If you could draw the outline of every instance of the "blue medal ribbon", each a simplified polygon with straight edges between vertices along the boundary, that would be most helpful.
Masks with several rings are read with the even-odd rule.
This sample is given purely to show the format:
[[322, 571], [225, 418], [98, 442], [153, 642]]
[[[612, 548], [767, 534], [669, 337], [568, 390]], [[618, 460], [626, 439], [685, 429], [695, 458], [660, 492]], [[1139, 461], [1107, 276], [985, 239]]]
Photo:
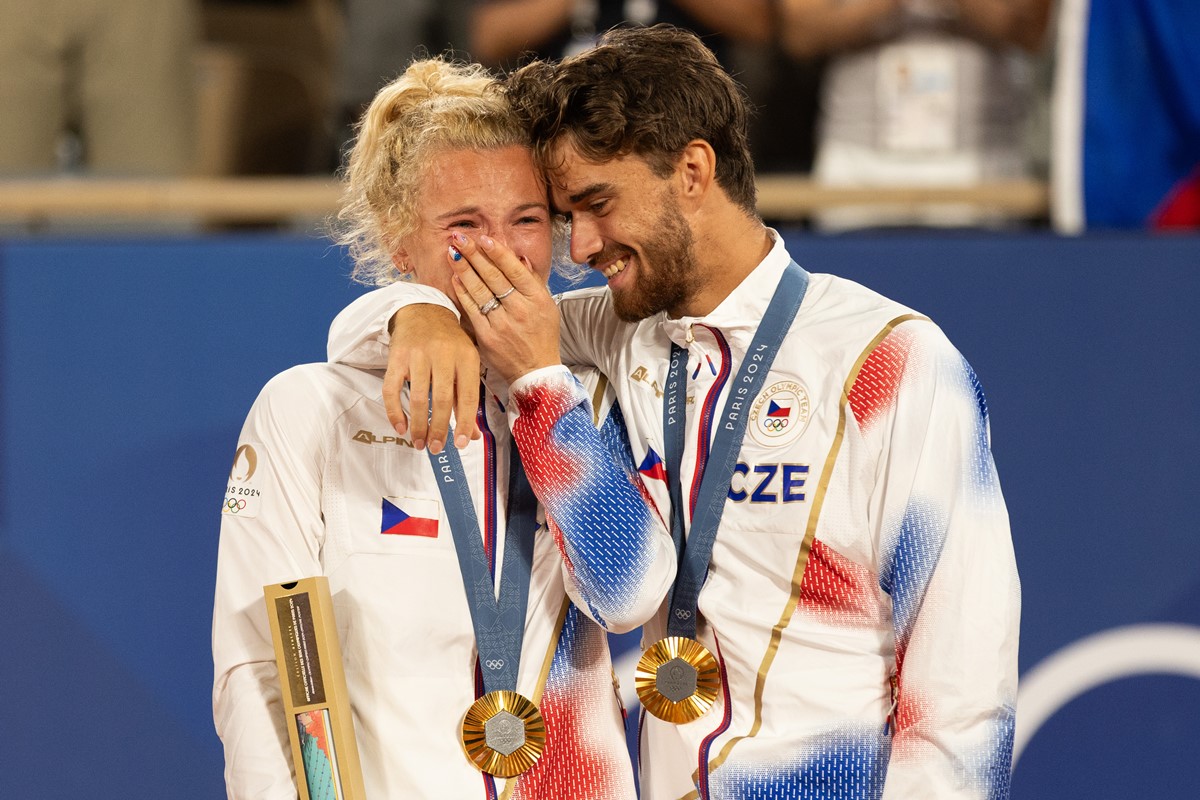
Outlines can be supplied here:
[[[485, 693], [500, 690], [515, 691], [524, 634], [533, 555], [537, 500], [521, 464], [517, 447], [510, 445], [510, 464], [506, 530], [498, 599], [464, 469], [458, 451], [449, 446], [438, 454], [428, 453], [450, 525], [476, 638]], [[452, 430], [447, 441], [453, 441]]]
[[761, 390], [774, 359], [802, 302], [808, 286], [808, 273], [791, 260], [783, 274], [730, 389], [702, 477], [690, 531], [685, 534], [681, 468], [686, 422], [686, 350], [673, 343], [664, 396], [664, 438], [672, 512], [672, 535], [680, 561], [671, 597], [667, 635], [695, 639], [698, 595], [705, 579], [733, 473], [746, 429], [751, 402]]

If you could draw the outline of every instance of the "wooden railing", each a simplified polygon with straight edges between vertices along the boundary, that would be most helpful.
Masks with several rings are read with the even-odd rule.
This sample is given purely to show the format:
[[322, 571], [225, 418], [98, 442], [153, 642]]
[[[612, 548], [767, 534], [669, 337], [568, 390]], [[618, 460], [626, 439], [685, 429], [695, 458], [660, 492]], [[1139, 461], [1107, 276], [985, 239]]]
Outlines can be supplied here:
[[297, 219], [322, 218], [337, 209], [340, 185], [330, 178], [225, 178], [217, 179], [143, 180], [69, 179], [0, 181], [0, 220], [35, 226], [60, 220], [115, 219], [152, 221], [185, 219], [207, 224], [285, 223]]
[[1039, 219], [1048, 217], [1050, 198], [1048, 185], [1033, 181], [1017, 181], [983, 184], [965, 187], [887, 187], [858, 188], [821, 186], [806, 176], [778, 174], [766, 174], [758, 176], [758, 209], [765, 219], [800, 220], [819, 210], [833, 207], [881, 204], [911, 206], [950, 204], [973, 206], [1016, 219]]
[[[182, 219], [207, 225], [238, 224], [283, 224], [326, 217], [337, 209], [340, 187], [331, 177], [305, 178], [250, 178], [151, 180], [64, 179], [0, 181], [0, 222], [15, 223], [32, 227], [66, 220], [109, 219], [156, 221]], [[767, 174], [759, 177], [759, 211], [767, 220], [800, 221], [822, 208], [893, 202], [910, 206], [951, 203], [971, 205], [1017, 219], [1042, 219], [1048, 216], [1049, 194], [1046, 184], [1030, 181], [1001, 183], [964, 187], [838, 188], [820, 186], [804, 175]]]

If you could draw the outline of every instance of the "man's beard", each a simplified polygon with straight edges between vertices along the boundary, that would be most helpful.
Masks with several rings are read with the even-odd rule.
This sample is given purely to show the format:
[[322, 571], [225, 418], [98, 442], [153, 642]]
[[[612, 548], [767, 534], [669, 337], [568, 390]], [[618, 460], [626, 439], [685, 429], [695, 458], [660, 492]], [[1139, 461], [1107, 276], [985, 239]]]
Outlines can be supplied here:
[[635, 279], [629, 287], [619, 292], [613, 292], [614, 311], [621, 320], [635, 322], [652, 316], [662, 311], [674, 311], [684, 305], [694, 292], [699, 281], [699, 273], [694, 248], [694, 238], [673, 194], [665, 194], [662, 212], [651, 228], [657, 232], [644, 243], [637, 258]]

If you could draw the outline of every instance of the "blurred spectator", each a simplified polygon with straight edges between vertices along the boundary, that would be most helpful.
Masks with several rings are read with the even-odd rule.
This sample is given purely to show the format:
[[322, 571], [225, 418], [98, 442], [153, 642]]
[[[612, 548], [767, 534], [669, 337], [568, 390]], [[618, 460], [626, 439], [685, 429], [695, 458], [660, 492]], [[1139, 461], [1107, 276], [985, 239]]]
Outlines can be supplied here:
[[523, 54], [531, 53], [540, 58], [557, 59], [591, 47], [599, 35], [610, 28], [623, 23], [646, 25], [664, 22], [696, 32], [727, 66], [729, 39], [765, 42], [769, 40], [771, 0], [614, 0], [477, 0], [469, 28], [469, 51], [474, 58], [488, 65], [516, 66]]
[[664, 22], [696, 32], [746, 88], [757, 113], [751, 123], [752, 149], [758, 171], [809, 171], [812, 160], [818, 62], [814, 59], [795, 59], [782, 52], [777, 36], [777, 0], [520, 0], [475, 0], [466, 35], [467, 49], [471, 57], [488, 65], [510, 68], [532, 58], [557, 59], [592, 46], [601, 33], [620, 24], [649, 25]]
[[[116, 175], [176, 175], [189, 171], [193, 157], [195, 9], [192, 0], [0, 0], [0, 165], [0, 174], [52, 173], [65, 165], [89, 173]], [[65, 137], [72, 131], [80, 144], [74, 157]]]
[[[783, 44], [797, 56], [830, 55], [821, 92], [815, 178], [830, 186], [968, 186], [983, 182], [1027, 177], [1030, 163], [1026, 125], [1034, 100], [1030, 54], [1040, 50], [1046, 36], [1051, 0], [781, 0]], [[1002, 221], [974, 208], [949, 206], [911, 207], [868, 206], [831, 209], [816, 216], [818, 226], [828, 229], [890, 225], [978, 225]]]
[[204, 31], [202, 97], [202, 171], [208, 174], [303, 174], [331, 172], [340, 164], [340, 152], [361, 114], [378, 89], [402, 72], [416, 55], [464, 49], [466, 19], [473, 0], [202, 0]]
[[824, 61], [821, 57], [797, 58], [786, 53], [776, 35], [768, 44], [743, 41], [733, 41], [728, 59], [729, 70], [746, 89], [755, 110], [750, 126], [750, 145], [757, 173], [810, 173], [813, 163], [818, 94]]
[[468, 19], [473, 0], [344, 0], [346, 23], [342, 60], [338, 78], [338, 99], [341, 131], [338, 139], [346, 141], [354, 124], [381, 87], [403, 72], [413, 57], [423, 54], [434, 55], [449, 51], [461, 51], [465, 57]]
[[205, 173], [223, 175], [297, 174], [327, 172], [332, 168], [336, 96], [335, 78], [344, 29], [343, 0], [203, 0], [203, 73], [202, 168]]

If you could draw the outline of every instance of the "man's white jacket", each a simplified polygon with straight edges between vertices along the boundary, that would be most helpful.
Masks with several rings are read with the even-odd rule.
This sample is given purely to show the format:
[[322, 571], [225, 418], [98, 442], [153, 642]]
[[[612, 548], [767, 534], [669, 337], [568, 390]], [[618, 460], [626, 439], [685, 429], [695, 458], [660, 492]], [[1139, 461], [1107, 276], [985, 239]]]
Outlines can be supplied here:
[[[1020, 591], [1006, 510], [990, 450], [989, 418], [981, 386], [970, 366], [932, 321], [857, 284], [829, 275], [811, 274], [807, 293], [751, 411], [699, 603], [699, 638], [719, 659], [724, 688], [714, 708], [694, 722], [678, 726], [644, 715], [640, 732], [641, 792], [649, 800], [688, 798], [952, 798], [1002, 800], [1008, 797], [1015, 716]], [[692, 489], [733, 380], [789, 258], [778, 235], [772, 252], [720, 305], [704, 318], [669, 319], [664, 313], [634, 324], [616, 318], [607, 288], [571, 292], [560, 299], [563, 361], [597, 366], [615, 388], [646, 488], [667, 519], [668, 489], [654, 465], [663, 454], [662, 399], [671, 341], [688, 351], [687, 441], [681, 470], [686, 520], [690, 526]], [[413, 286], [372, 292], [331, 331], [330, 358], [379, 358], [387, 319], [402, 304], [447, 301]], [[665, 636], [666, 607], [645, 626], [646, 643]]]

